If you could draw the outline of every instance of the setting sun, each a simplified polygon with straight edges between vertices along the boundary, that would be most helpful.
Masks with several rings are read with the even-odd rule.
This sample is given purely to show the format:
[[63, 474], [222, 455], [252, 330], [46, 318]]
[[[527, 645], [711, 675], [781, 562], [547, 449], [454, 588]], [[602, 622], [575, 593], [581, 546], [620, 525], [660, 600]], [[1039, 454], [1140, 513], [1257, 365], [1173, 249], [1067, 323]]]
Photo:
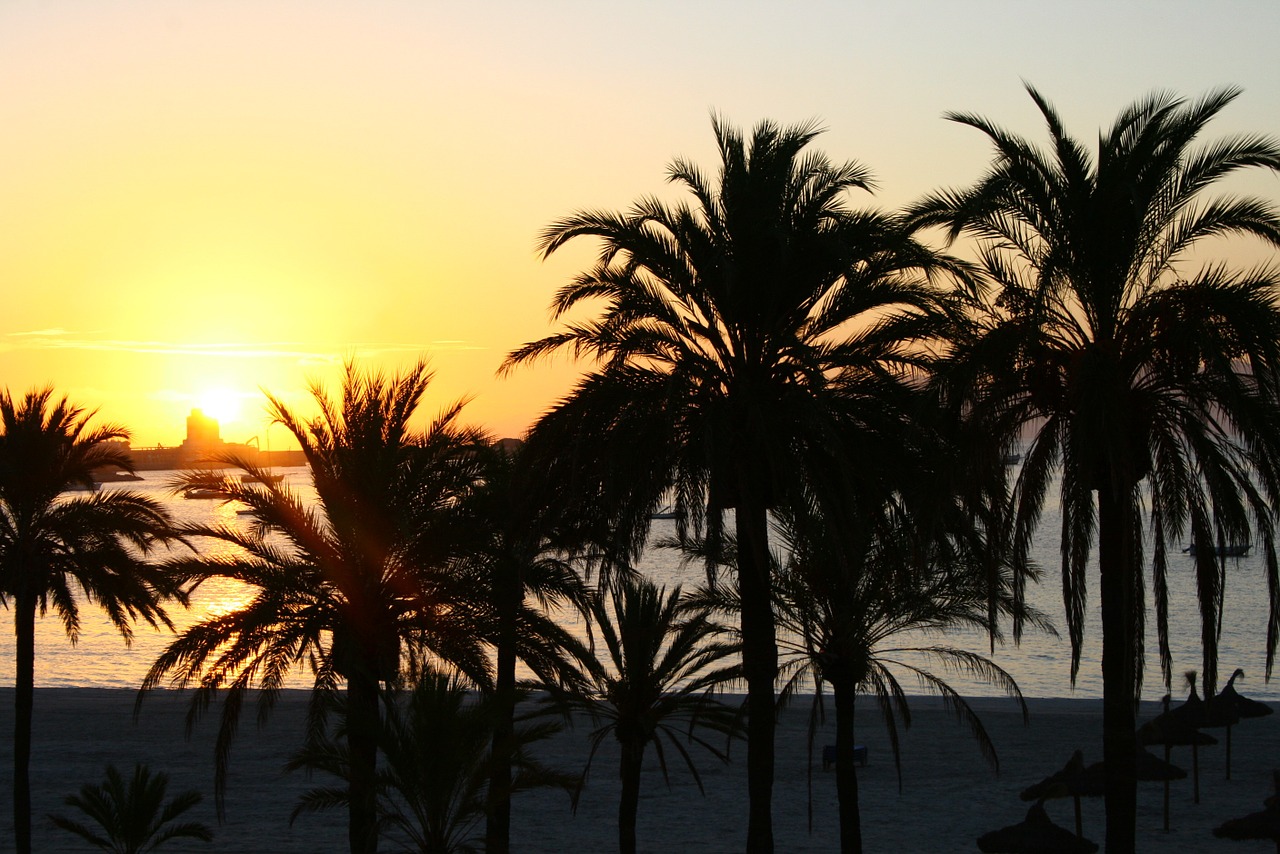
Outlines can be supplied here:
[[195, 408], [199, 408], [208, 416], [220, 422], [230, 422], [240, 420], [243, 408], [239, 395], [235, 392], [222, 388], [205, 390], [198, 395], [196, 399]]
[[191, 408], [200, 410], [205, 415], [218, 422], [224, 439], [233, 437], [239, 442], [241, 433], [248, 432], [252, 433], [256, 428], [253, 423], [254, 417], [248, 413], [244, 394], [225, 387], [206, 388], [195, 396]]

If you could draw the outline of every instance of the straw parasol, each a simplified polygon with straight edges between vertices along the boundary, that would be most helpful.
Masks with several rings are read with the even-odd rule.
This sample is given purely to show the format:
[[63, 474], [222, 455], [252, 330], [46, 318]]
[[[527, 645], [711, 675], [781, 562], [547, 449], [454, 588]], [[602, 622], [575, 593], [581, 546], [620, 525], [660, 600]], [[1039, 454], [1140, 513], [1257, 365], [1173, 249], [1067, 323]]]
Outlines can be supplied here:
[[1274, 771], [1273, 782], [1277, 794], [1267, 798], [1263, 810], [1238, 818], [1229, 820], [1212, 830], [1216, 837], [1237, 840], [1272, 840], [1276, 847], [1277, 854], [1280, 854], [1280, 771]]
[[[1136, 753], [1136, 775], [1138, 781], [1151, 782], [1163, 782], [1184, 779], [1188, 776], [1187, 771], [1152, 754], [1143, 748], [1139, 748]], [[1098, 762], [1088, 766], [1083, 773], [1091, 785], [1094, 780], [1100, 786], [1105, 779], [1105, 762]]]
[[1105, 791], [1105, 777], [1090, 777], [1086, 772], [1082, 751], [1077, 750], [1060, 770], [1021, 791], [1020, 798], [1024, 801], [1041, 801], [1055, 798], [1072, 797], [1074, 804], [1076, 835], [1082, 837], [1081, 797], [1101, 797]]
[[1244, 676], [1244, 671], [1238, 667], [1229, 679], [1224, 687], [1214, 698], [1210, 704], [1210, 718], [1225, 720], [1226, 734], [1226, 779], [1231, 779], [1232, 733], [1232, 726], [1241, 719], [1259, 718], [1272, 714], [1273, 710], [1267, 704], [1240, 695], [1234, 688], [1235, 678]]
[[[1137, 780], [1141, 782], [1164, 782], [1164, 808], [1163, 812], [1164, 828], [1168, 832], [1170, 820], [1169, 797], [1169, 783], [1173, 780], [1185, 779], [1188, 775], [1185, 770], [1152, 754], [1140, 746], [1136, 753], [1135, 771]], [[1106, 778], [1105, 762], [1098, 762], [1087, 767], [1084, 773], [1087, 780], [1086, 786], [1096, 786], [1099, 790], [1104, 791]], [[1166, 756], [1169, 748], [1166, 745]]]
[[1244, 676], [1244, 671], [1238, 667], [1233, 673], [1224, 687], [1216, 696], [1214, 701], [1214, 705], [1225, 704], [1232, 708], [1240, 719], [1265, 717], [1273, 713], [1273, 709], [1265, 703], [1242, 696], [1234, 689], [1234, 682], [1236, 678]]
[[1191, 745], [1193, 753], [1193, 767], [1194, 803], [1200, 803], [1199, 782], [1199, 763], [1198, 750], [1200, 746], [1209, 746], [1217, 744], [1217, 739], [1198, 730], [1206, 718], [1204, 701], [1200, 699], [1196, 689], [1195, 671], [1189, 671], [1186, 676], [1190, 686], [1189, 696], [1184, 703], [1172, 709], [1168, 708], [1169, 698], [1167, 694], [1164, 699], [1166, 711], [1141, 726], [1138, 731], [1138, 741], [1142, 746], [1161, 745], [1166, 746], [1166, 762], [1168, 758], [1168, 749], [1174, 746]]
[[1081, 837], [1052, 822], [1045, 811], [1042, 798], [1031, 806], [1022, 822], [983, 835], [977, 839], [978, 848], [987, 854], [1094, 854], [1099, 848], [1097, 844]]
[[[1106, 774], [1104, 762], [1097, 762], [1085, 767], [1082, 751], [1077, 750], [1063, 767], [1043, 780], [1024, 789], [1020, 794], [1021, 800], [1028, 801], [1070, 797], [1074, 800], [1076, 836], [1083, 836], [1082, 828], [1081, 797], [1101, 797], [1105, 795]], [[1165, 781], [1167, 786], [1167, 781], [1186, 778], [1186, 771], [1153, 755], [1144, 749], [1138, 748], [1136, 758], [1136, 776], [1139, 781]]]

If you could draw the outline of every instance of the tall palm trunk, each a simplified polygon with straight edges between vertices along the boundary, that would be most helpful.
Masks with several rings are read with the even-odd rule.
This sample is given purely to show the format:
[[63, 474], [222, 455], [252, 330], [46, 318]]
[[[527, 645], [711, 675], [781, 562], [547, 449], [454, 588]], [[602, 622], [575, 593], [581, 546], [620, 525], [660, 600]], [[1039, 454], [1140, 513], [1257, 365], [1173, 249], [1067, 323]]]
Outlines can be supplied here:
[[621, 760], [620, 765], [621, 793], [618, 818], [619, 848], [620, 854], [635, 854], [637, 847], [637, 819], [642, 763], [646, 743], [639, 739], [629, 739], [621, 743]]
[[351, 854], [376, 854], [378, 844], [377, 823], [377, 798], [376, 783], [379, 724], [379, 700], [378, 683], [366, 668], [359, 668], [347, 679], [348, 743], [350, 760], [349, 799], [349, 841]]
[[753, 495], [740, 502], [734, 513], [738, 552], [738, 572], [742, 608], [741, 625], [743, 668], [748, 690], [747, 759], [749, 810], [746, 850], [752, 854], [770, 854], [774, 847], [772, 827], [771, 802], [774, 771], [775, 703], [774, 685], [777, 671], [777, 650], [771, 598], [770, 566], [767, 535], [767, 511], [763, 503]]
[[842, 854], [861, 854], [862, 850], [858, 796], [858, 783], [854, 760], [854, 718], [857, 684], [852, 678], [839, 678], [832, 681], [836, 714], [836, 777]]
[[1110, 854], [1130, 854], [1134, 851], [1136, 827], [1136, 771], [1135, 638], [1132, 631], [1136, 603], [1134, 595], [1134, 564], [1131, 546], [1131, 523], [1126, 496], [1114, 494], [1122, 490], [1104, 485], [1099, 491], [1099, 563], [1101, 582], [1103, 705], [1103, 758], [1108, 771], [1105, 787], [1106, 829], [1106, 851]]
[[506, 854], [510, 849], [511, 783], [511, 749], [514, 737], [516, 650], [516, 616], [521, 596], [521, 585], [515, 575], [500, 567], [494, 580], [495, 584], [499, 636], [496, 648], [495, 698], [486, 830], [486, 853], [491, 854]]
[[15, 849], [18, 854], [32, 854], [32, 842], [30, 768], [33, 717], [36, 595], [22, 591], [16, 596], [14, 609], [16, 660], [13, 803], [15, 835]]

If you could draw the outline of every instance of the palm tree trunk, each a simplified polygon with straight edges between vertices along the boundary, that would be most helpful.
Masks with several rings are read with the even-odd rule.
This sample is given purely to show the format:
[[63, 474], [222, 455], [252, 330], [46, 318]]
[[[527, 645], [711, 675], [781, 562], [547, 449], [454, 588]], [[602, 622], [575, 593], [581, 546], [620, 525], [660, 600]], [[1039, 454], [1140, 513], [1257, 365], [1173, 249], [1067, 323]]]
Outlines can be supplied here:
[[618, 824], [620, 854], [635, 854], [637, 847], [637, 838], [636, 834], [640, 783], [642, 763], [645, 744], [639, 741], [626, 741], [621, 744], [621, 760], [620, 764], [621, 790]]
[[505, 578], [495, 578], [499, 637], [496, 652], [495, 699], [491, 754], [491, 767], [486, 824], [486, 853], [491, 854], [507, 854], [510, 848], [511, 784], [511, 750], [514, 734], [515, 683], [516, 659], [516, 601], [520, 596], [520, 585]]
[[35, 618], [37, 602], [34, 595], [20, 593], [16, 598], [14, 611], [16, 670], [15, 697], [13, 808], [15, 835], [15, 849], [18, 854], [32, 854], [32, 840], [30, 774], [34, 689], [34, 650]]
[[1131, 546], [1132, 531], [1125, 498], [1114, 494], [1115, 486], [1099, 488], [1099, 565], [1101, 581], [1103, 704], [1103, 758], [1108, 771], [1105, 788], [1106, 830], [1106, 851], [1110, 854], [1132, 854], [1135, 850], [1136, 816], [1136, 721], [1134, 660], [1136, 639], [1133, 634], [1135, 600], [1133, 575], [1136, 571]]
[[379, 722], [379, 700], [378, 683], [364, 669], [348, 676], [347, 684], [348, 744], [350, 758], [349, 801], [349, 842], [351, 854], [376, 854], [378, 842], [377, 828], [376, 775]]
[[777, 652], [772, 604], [767, 532], [767, 509], [754, 495], [741, 501], [735, 512], [735, 528], [738, 552], [738, 570], [742, 608], [741, 625], [743, 669], [747, 684], [747, 763], [749, 810], [746, 850], [751, 854], [771, 854], [774, 849], [771, 810], [772, 787], [774, 774], [775, 700], [774, 686], [777, 670]]
[[839, 679], [832, 682], [836, 713], [836, 775], [842, 854], [859, 854], [863, 851], [860, 829], [860, 815], [858, 799], [858, 782], [854, 759], [854, 717], [857, 685], [850, 679]]

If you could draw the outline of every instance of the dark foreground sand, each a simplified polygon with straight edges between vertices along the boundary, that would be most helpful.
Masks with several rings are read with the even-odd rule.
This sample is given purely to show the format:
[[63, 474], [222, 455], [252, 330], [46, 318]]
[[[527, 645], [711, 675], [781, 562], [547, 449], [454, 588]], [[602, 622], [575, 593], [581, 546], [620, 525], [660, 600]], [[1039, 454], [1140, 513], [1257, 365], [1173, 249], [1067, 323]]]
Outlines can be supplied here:
[[[983, 762], [973, 742], [931, 697], [913, 701], [914, 723], [903, 744], [901, 794], [883, 729], [863, 707], [857, 741], [869, 745], [870, 763], [859, 771], [865, 843], [871, 852], [976, 851], [977, 835], [1021, 820], [1026, 809], [1017, 792], [1060, 767], [1078, 747], [1089, 763], [1100, 759], [1100, 703], [1095, 700], [1032, 700], [1030, 725], [1024, 727], [1010, 700], [975, 700], [1001, 755], [999, 776]], [[86, 782], [98, 782], [108, 761], [127, 769], [140, 760], [172, 775], [171, 791], [196, 787], [207, 795], [195, 816], [214, 826], [212, 752], [215, 720], [206, 718], [189, 741], [182, 735], [188, 696], [160, 691], [148, 697], [136, 724], [132, 717], [134, 692], [102, 689], [38, 689], [33, 770], [37, 852], [89, 851], [43, 818], [47, 813], [63, 811], [62, 798]], [[282, 764], [298, 742], [306, 693], [288, 692], [265, 729], [246, 719], [235, 747], [225, 823], [216, 827], [214, 844], [170, 845], [164, 851], [247, 852], [339, 852], [345, 847], [344, 817], [338, 813], [304, 817], [290, 828], [287, 818], [299, 793], [310, 785], [303, 775], [283, 775]], [[1139, 850], [1153, 852], [1272, 851], [1271, 843], [1235, 843], [1214, 839], [1209, 829], [1227, 818], [1255, 811], [1271, 790], [1270, 769], [1280, 766], [1280, 715], [1241, 723], [1233, 732], [1233, 779], [1224, 780], [1224, 746], [1201, 750], [1202, 802], [1194, 805], [1190, 780], [1173, 784], [1171, 833], [1163, 833], [1161, 785], [1140, 783]], [[641, 852], [741, 851], [745, 837], [744, 750], [737, 744], [734, 763], [723, 767], [708, 755], [697, 756], [707, 792], [704, 798], [683, 768], [674, 767], [670, 789], [652, 760], [643, 783], [639, 825]], [[515, 803], [513, 840], [516, 852], [615, 851], [616, 755], [609, 744], [601, 751], [575, 816], [564, 794], [528, 794]], [[778, 739], [774, 810], [777, 846], [779, 852], [838, 850], [834, 774], [809, 765], [805, 747], [806, 707], [784, 712]], [[0, 688], [0, 851], [12, 851], [11, 782], [12, 688]], [[541, 752], [550, 763], [576, 772], [586, 758], [586, 724], [561, 734]], [[1104, 832], [1101, 800], [1084, 801], [1085, 836], [1100, 842]], [[1070, 801], [1050, 802], [1049, 813], [1060, 825], [1073, 823]], [[1175, 748], [1173, 761], [1190, 769], [1190, 748]], [[812, 796], [813, 830], [808, 829], [808, 801]], [[831, 740], [829, 724], [820, 744]]]

